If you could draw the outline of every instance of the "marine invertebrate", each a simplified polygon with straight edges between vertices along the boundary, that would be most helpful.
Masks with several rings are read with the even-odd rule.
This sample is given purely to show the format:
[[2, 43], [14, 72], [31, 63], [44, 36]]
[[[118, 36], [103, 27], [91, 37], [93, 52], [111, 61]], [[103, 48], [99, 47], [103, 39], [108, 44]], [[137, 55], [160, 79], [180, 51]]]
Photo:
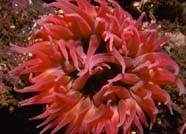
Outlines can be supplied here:
[[[44, 127], [41, 133], [44, 133], [50, 130], [52, 134], [56, 133], [61, 129], [65, 127], [66, 134], [73, 133], [89, 133], [100, 134], [98, 133], [116, 134], [119, 132], [128, 133], [134, 129], [140, 133], [143, 133], [143, 126], [151, 128], [156, 119], [158, 111], [154, 101], [163, 102], [169, 109], [172, 114], [170, 95], [161, 87], [166, 84], [173, 84], [178, 86], [180, 90], [180, 94], [185, 93], [185, 89], [182, 83], [177, 76], [179, 68], [175, 62], [165, 54], [158, 52], [159, 46], [170, 38], [168, 35], [158, 39], [159, 28], [155, 29], [152, 22], [149, 26], [142, 28], [141, 23], [144, 14], [136, 21], [114, 1], [110, 0], [110, 7], [106, 1], [100, 0], [96, 0], [97, 6], [91, 5], [87, 0], [76, 0], [74, 5], [67, 0], [60, 0], [47, 5], [59, 8], [63, 11], [59, 14], [53, 14], [43, 17], [37, 21], [37, 29], [33, 34], [31, 38], [31, 45], [27, 47], [12, 46], [12, 49], [22, 53], [26, 53], [31, 55], [29, 59], [10, 72], [15, 75], [29, 74], [29, 79], [32, 85], [21, 89], [15, 89], [17, 92], [24, 93], [36, 92], [36, 95], [20, 102], [21, 106], [40, 104], [46, 104], [45, 111], [32, 119], [44, 119], [46, 120], [37, 127]], [[151, 120], [150, 124], [147, 122], [144, 113], [147, 113]]]

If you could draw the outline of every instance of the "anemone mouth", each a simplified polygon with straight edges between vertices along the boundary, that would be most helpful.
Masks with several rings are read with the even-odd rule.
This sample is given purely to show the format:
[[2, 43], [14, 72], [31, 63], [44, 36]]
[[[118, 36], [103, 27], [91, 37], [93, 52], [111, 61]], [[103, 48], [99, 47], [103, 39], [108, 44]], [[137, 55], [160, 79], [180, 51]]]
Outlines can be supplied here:
[[80, 92], [85, 96], [89, 96], [91, 99], [99, 90], [100, 92], [100, 90], [103, 86], [108, 84], [108, 80], [112, 78], [121, 72], [121, 67], [119, 65], [111, 64], [110, 65], [111, 68], [109, 69], [104, 69], [93, 75], [88, 79], [85, 85], [81, 91]]

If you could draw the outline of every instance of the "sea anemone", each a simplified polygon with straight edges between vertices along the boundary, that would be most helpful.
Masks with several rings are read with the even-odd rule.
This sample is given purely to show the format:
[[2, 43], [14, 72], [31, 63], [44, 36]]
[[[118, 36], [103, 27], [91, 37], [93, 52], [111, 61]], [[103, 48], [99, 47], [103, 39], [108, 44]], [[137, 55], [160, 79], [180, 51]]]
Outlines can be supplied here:
[[20, 53], [29, 54], [29, 59], [11, 71], [11, 75], [18, 75], [29, 74], [29, 80], [32, 85], [21, 89], [14, 89], [18, 92], [23, 93], [36, 93], [33, 97], [27, 99], [20, 102], [20, 106], [40, 104], [45, 104], [44, 112], [31, 119], [45, 119], [38, 127], [43, 127], [41, 134], [48, 132], [54, 134], [63, 128], [66, 134], [80, 134], [87, 133], [99, 134], [103, 133], [110, 134], [115, 134], [120, 133], [126, 134], [135, 131], [141, 134], [143, 133], [143, 126], [151, 128], [156, 119], [158, 111], [156, 102], [164, 103], [169, 109], [172, 114], [173, 112], [171, 107], [172, 103], [169, 94], [162, 87], [167, 84], [176, 85], [179, 89], [181, 94], [186, 92], [185, 87], [177, 76], [179, 71], [178, 65], [167, 55], [158, 51], [159, 46], [169, 40], [170, 36], [157, 37], [161, 27], [154, 28], [154, 21], [145, 27], [141, 24], [144, 13], [140, 16], [138, 20], [134, 20], [128, 12], [124, 11], [114, 0], [95, 0], [94, 6], [86, 0], [60, 0], [46, 5], [60, 9], [58, 13], [44, 16], [36, 22], [36, 27], [31, 37], [30, 44], [28, 47], [12, 46], [12, 49]]

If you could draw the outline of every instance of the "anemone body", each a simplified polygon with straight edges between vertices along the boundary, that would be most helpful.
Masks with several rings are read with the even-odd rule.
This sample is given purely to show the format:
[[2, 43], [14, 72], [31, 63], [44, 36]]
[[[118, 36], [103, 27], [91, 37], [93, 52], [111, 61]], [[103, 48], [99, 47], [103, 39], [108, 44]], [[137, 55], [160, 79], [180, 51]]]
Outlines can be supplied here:
[[[138, 20], [135, 20], [115, 2], [111, 0], [109, 3], [103, 0], [95, 0], [97, 4], [92, 6], [87, 0], [76, 0], [72, 2], [65, 0], [59, 0], [47, 5], [61, 9], [60, 13], [43, 16], [37, 23], [36, 29], [33, 33], [31, 39], [31, 45], [25, 47], [13, 46], [12, 49], [24, 54], [26, 53], [31, 55], [29, 59], [14, 69], [11, 73], [15, 75], [29, 74], [29, 79], [32, 85], [21, 89], [16, 89], [17, 92], [24, 93], [36, 92], [36, 95], [20, 102], [21, 106], [40, 104], [45, 104], [45, 111], [32, 119], [45, 119], [38, 127], [43, 127], [41, 134], [48, 132], [54, 134], [65, 127], [65, 134], [80, 134], [87, 133], [99, 134], [103, 133], [110, 134], [115, 134], [120, 133], [127, 134], [134, 130], [142, 134], [143, 132], [143, 126], [151, 128], [156, 119], [158, 109], [155, 102], [162, 102], [167, 106], [172, 114], [171, 101], [170, 96], [161, 86], [168, 84], [176, 85], [180, 90], [180, 94], [185, 93], [185, 89], [182, 83], [177, 76], [180, 69], [175, 62], [165, 54], [157, 51], [160, 45], [169, 40], [169, 36], [158, 38], [159, 28], [154, 28], [154, 21], [146, 27], [141, 27], [141, 22], [144, 14], [141, 15]], [[145, 114], [150, 117], [150, 122], [146, 120]]]

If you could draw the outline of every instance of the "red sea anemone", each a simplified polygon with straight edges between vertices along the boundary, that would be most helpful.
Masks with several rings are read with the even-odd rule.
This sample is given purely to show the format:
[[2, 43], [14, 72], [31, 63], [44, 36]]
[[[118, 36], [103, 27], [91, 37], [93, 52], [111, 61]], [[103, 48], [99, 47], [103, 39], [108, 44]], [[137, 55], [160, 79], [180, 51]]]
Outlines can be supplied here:
[[[143, 132], [143, 126], [151, 128], [156, 119], [158, 111], [155, 102], [162, 102], [167, 106], [172, 114], [171, 101], [169, 94], [161, 86], [169, 84], [177, 85], [181, 94], [186, 92], [184, 86], [177, 76], [180, 69], [175, 62], [165, 54], [158, 52], [159, 46], [171, 38], [168, 36], [158, 38], [159, 28], [155, 29], [152, 23], [145, 28], [140, 25], [144, 14], [136, 21], [114, 1], [95, 0], [97, 4], [92, 6], [87, 0], [74, 0], [72, 4], [70, 0], [60, 0], [47, 5], [61, 9], [61, 13], [44, 16], [37, 22], [36, 30], [31, 37], [31, 45], [27, 47], [12, 46], [12, 49], [24, 54], [29, 54], [30, 58], [26, 62], [21, 64], [11, 72], [14, 75], [29, 74], [29, 79], [32, 85], [21, 89], [16, 89], [17, 92], [24, 93], [36, 92], [36, 95], [20, 102], [21, 106], [40, 104], [45, 104], [45, 112], [31, 119], [46, 119], [37, 127], [43, 127], [42, 134], [50, 131], [51, 134], [57, 133], [60, 129], [65, 128], [65, 134], [78, 134], [89, 133], [98, 134], [102, 133], [113, 134], [120, 132], [127, 134], [134, 130], [142, 134]], [[151, 121], [149, 124], [145, 117], [145, 113], [149, 116]]]

